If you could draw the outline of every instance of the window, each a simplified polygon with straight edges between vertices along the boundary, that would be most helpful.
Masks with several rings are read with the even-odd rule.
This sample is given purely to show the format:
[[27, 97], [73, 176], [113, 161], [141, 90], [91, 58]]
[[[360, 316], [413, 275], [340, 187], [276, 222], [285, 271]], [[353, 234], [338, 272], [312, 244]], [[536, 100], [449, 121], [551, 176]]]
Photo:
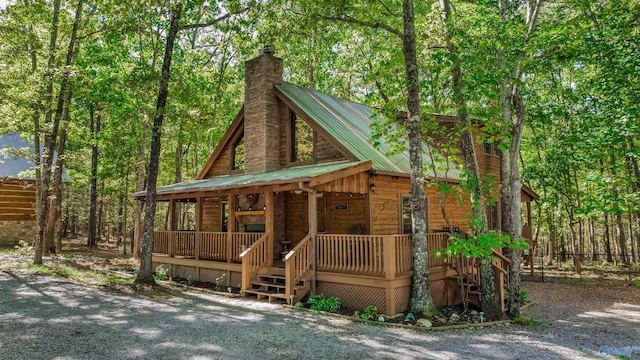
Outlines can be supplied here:
[[484, 142], [483, 145], [483, 151], [485, 155], [492, 155], [493, 145], [492, 143]]
[[486, 209], [487, 215], [488, 226], [490, 230], [500, 230], [500, 220], [499, 207], [499, 203], [495, 202], [497, 203], [486, 205]]
[[232, 170], [243, 170], [244, 168], [245, 151], [244, 142], [244, 132], [238, 138], [234, 144], [233, 148], [232, 161]]
[[298, 115], [293, 112], [291, 114], [291, 126], [290, 130], [291, 138], [291, 155], [290, 162], [298, 162], [313, 161], [313, 141], [314, 143], [313, 129]]
[[221, 231], [224, 232], [228, 232], [229, 209], [229, 206], [227, 201], [223, 201], [221, 204]]
[[[401, 218], [402, 234], [412, 234], [411, 212], [411, 208], [410, 195], [402, 195], [402, 209]], [[426, 227], [428, 233], [428, 199], [429, 198], [425, 197], [425, 205], [427, 210], [426, 213]]]

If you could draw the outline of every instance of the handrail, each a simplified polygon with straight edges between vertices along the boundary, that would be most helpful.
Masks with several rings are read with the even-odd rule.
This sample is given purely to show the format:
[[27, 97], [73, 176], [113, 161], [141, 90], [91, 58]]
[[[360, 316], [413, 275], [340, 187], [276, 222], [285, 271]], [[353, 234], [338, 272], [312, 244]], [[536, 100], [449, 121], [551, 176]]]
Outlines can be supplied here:
[[285, 266], [285, 293], [290, 304], [294, 302], [293, 295], [294, 297], [295, 287], [311, 270], [312, 265], [311, 252], [312, 248], [311, 237], [312, 236], [308, 235], [300, 241], [284, 258]]
[[239, 256], [242, 262], [242, 291], [250, 289], [251, 278], [260, 272], [260, 270], [269, 265], [272, 260], [272, 255], [271, 257], [272, 250], [269, 241], [269, 234], [265, 234], [248, 248], [243, 251]]

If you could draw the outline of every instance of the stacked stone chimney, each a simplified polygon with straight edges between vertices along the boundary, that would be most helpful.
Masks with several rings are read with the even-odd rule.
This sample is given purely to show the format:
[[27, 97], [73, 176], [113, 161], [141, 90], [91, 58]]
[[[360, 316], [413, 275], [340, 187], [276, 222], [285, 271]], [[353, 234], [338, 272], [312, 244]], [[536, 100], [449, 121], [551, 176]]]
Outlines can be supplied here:
[[279, 110], [274, 85], [282, 84], [283, 60], [274, 56], [274, 46], [265, 46], [260, 52], [259, 56], [245, 63], [244, 131], [245, 161], [245, 174], [256, 174], [274, 171], [280, 169], [279, 153], [280, 131]]

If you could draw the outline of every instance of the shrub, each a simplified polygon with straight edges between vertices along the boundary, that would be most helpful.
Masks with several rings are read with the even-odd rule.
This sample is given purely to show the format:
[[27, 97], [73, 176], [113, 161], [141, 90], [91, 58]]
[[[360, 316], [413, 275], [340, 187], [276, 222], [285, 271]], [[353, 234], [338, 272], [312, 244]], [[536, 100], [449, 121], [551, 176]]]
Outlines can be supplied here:
[[16, 252], [21, 255], [31, 255], [34, 251], [34, 247], [32, 246], [27, 242], [23, 240], [20, 240], [18, 245], [15, 246]]
[[333, 313], [340, 309], [340, 300], [335, 297], [325, 298], [323, 294], [318, 294], [310, 297], [308, 301], [312, 310], [324, 311]]
[[156, 269], [156, 273], [155, 276], [156, 280], [163, 281], [167, 279], [167, 274], [169, 270], [167, 266], [163, 265], [159, 265]]
[[196, 276], [192, 274], [190, 274], [187, 278], [187, 283], [190, 287], [191, 286], [196, 282]]
[[224, 291], [225, 287], [225, 275], [227, 274], [224, 274], [220, 277], [216, 278], [215, 283], [215, 290], [218, 291]]
[[357, 310], [355, 311], [354, 315], [363, 319], [368, 320], [377, 320], [378, 316], [377, 309], [377, 307], [373, 305], [369, 305], [371, 306], [368, 306], [361, 312]]

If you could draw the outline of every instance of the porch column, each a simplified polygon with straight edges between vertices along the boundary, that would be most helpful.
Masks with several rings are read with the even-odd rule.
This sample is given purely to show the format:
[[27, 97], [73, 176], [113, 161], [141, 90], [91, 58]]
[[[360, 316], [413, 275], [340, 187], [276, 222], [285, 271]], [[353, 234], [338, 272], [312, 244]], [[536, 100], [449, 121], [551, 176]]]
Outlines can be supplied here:
[[309, 232], [311, 243], [312, 270], [311, 287], [310, 291], [312, 295], [316, 295], [316, 285], [317, 251], [317, 190], [313, 189], [307, 192], [308, 197], [309, 223]]
[[[228, 198], [228, 210], [229, 208], [228, 220], [227, 239], [226, 250], [227, 262], [230, 263], [232, 262], [232, 236], [236, 229], [236, 218], [235, 214], [237, 206], [237, 199], [235, 195], [229, 193]], [[229, 276], [226, 277], [229, 278]]]
[[168, 229], [169, 233], [168, 252], [169, 257], [174, 255], [174, 232], [176, 229], [176, 214], [175, 207], [176, 209], [175, 199], [171, 199], [169, 203], [168, 215]]
[[[202, 230], [202, 223], [203, 213], [202, 198], [197, 196], [196, 201], [196, 213], [195, 222], [196, 220], [195, 229], [196, 234], [195, 237], [195, 259], [198, 260], [200, 259], [200, 250], [201, 246], [200, 241], [201, 241], [200, 237], [200, 233]], [[197, 268], [197, 278], [199, 281], [199, 268]]]
[[274, 196], [273, 192], [266, 192], [264, 196], [265, 196], [265, 204], [266, 208], [265, 219], [265, 232], [269, 236], [268, 240], [267, 249], [267, 266], [273, 266], [273, 247], [275, 235], [274, 230], [275, 226], [274, 221]]

